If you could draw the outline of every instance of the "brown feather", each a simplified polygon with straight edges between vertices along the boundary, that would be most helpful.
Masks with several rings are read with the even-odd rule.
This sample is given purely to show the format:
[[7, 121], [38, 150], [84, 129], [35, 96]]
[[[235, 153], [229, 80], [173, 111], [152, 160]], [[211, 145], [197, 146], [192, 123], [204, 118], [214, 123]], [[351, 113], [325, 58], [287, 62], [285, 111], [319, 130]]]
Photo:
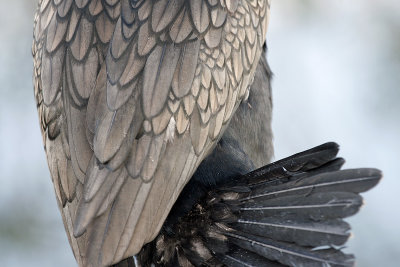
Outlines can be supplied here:
[[55, 53], [51, 55], [43, 51], [42, 62], [42, 72], [41, 81], [43, 89], [43, 100], [45, 105], [51, 105], [60, 91], [61, 75], [62, 75], [64, 60], [65, 49], [61, 46]]
[[82, 63], [73, 63], [72, 66], [73, 81], [79, 96], [86, 100], [89, 96], [93, 88], [94, 88], [97, 77], [98, 70], [99, 64], [98, 54], [96, 48], [92, 48], [89, 53], [88, 58]]
[[63, 18], [64, 17], [68, 14], [72, 5], [73, 0], [63, 0], [65, 1], [61, 1], [57, 8], [58, 15]]
[[209, 9], [205, 1], [191, 0], [190, 1], [191, 14], [193, 21], [193, 22], [196, 28], [199, 33], [203, 33], [207, 28], [209, 24]]
[[138, 53], [140, 56], [144, 56], [148, 54], [154, 47], [156, 44], [156, 36], [151, 34], [150, 35], [149, 23], [145, 23], [140, 27], [137, 44], [138, 42]]
[[[105, 163], [113, 157], [120, 147], [123, 141], [127, 136], [134, 116], [136, 112], [136, 98], [131, 98], [128, 102], [119, 109], [115, 111], [105, 110], [103, 116], [100, 120], [95, 133], [94, 141], [93, 145], [94, 149], [94, 153], [101, 163]], [[135, 132], [139, 132], [139, 127], [135, 127]]]
[[159, 113], [165, 104], [169, 91], [174, 72], [176, 67], [181, 49], [180, 49], [173, 44], [166, 44], [162, 46], [157, 46], [149, 56], [144, 68], [143, 81], [143, 88], [142, 101], [144, 110], [144, 114], [147, 118], [151, 118]]
[[209, 49], [210, 48], [217, 48], [219, 45], [221, 41], [222, 33], [223, 28], [213, 28], [211, 27], [206, 33], [204, 39]]
[[211, 20], [213, 24], [213, 26], [217, 28], [221, 27], [224, 23], [227, 17], [227, 11], [221, 8], [214, 8], [211, 12]]
[[81, 12], [78, 12], [77, 9], [73, 8], [71, 14], [70, 12], [69, 20], [69, 24], [67, 33], [66, 37], [66, 41], [69, 42], [74, 38], [77, 28], [81, 18]]
[[78, 8], [84, 8], [87, 4], [89, 1], [90, 0], [75, 0], [75, 3]]
[[69, 101], [66, 101], [66, 111], [68, 126], [68, 130], [69, 150], [71, 154], [72, 165], [73, 167], [74, 173], [79, 180], [83, 183], [87, 167], [92, 156], [92, 152], [86, 138], [85, 124], [86, 120], [86, 111], [77, 109], [73, 106], [69, 104]]
[[96, 18], [95, 25], [95, 30], [96, 28], [97, 35], [102, 43], [106, 44], [110, 41], [114, 30], [115, 25], [114, 24], [105, 13], [106, 12], [101, 12], [101, 14]]
[[46, 48], [47, 52], [50, 53], [54, 52], [64, 40], [64, 38], [68, 25], [68, 21], [66, 20], [58, 20], [57, 17], [57, 13], [54, 13], [52, 20], [49, 25], [47, 29], [47, 33]]
[[93, 36], [93, 24], [84, 17], [80, 20], [80, 21], [79, 25], [76, 30], [75, 36], [70, 45], [70, 49], [75, 59], [79, 61], [83, 59], [87, 54], [89, 50], [90, 45], [92, 44]]
[[121, 76], [119, 82], [122, 86], [124, 86], [129, 83], [142, 71], [144, 66], [146, 62], [145, 58], [139, 56], [137, 52], [137, 45], [135, 42], [132, 49], [131, 48], [131, 53], [129, 54], [129, 58], [124, 71]]
[[183, 97], [188, 93], [191, 88], [196, 70], [199, 51], [200, 41], [198, 40], [193, 42], [189, 42], [185, 44], [181, 51], [177, 67], [174, 74], [172, 82], [172, 88], [175, 96], [179, 98]]
[[103, 12], [103, 6], [101, 2], [101, 0], [91, 0], [89, 5], [88, 8], [89, 11], [92, 16], [97, 16], [102, 10]]
[[174, 20], [174, 22], [171, 27], [169, 34], [171, 39], [176, 43], [180, 43], [186, 39], [192, 31], [192, 27], [190, 19], [188, 10], [185, 8], [180, 11], [178, 18]]
[[171, 23], [178, 13], [182, 8], [185, 2], [185, 0], [160, 0], [155, 3], [153, 7], [151, 20], [152, 30], [155, 32], [160, 32], [162, 31]]

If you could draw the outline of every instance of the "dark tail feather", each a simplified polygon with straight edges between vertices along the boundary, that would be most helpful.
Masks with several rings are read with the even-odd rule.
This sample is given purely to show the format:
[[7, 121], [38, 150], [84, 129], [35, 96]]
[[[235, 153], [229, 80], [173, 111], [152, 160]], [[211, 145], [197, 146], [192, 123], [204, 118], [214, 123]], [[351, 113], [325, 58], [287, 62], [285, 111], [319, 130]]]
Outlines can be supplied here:
[[296, 172], [300, 173], [312, 170], [325, 165], [333, 160], [336, 156], [339, 150], [339, 147], [336, 143], [330, 142], [296, 154], [289, 157], [267, 165], [249, 173], [243, 177], [249, 186], [253, 186], [261, 184], [271, 184], [284, 182], [284, 178], [288, 178], [292, 172]]
[[345, 160], [336, 157], [338, 150], [338, 144], [328, 143], [268, 165], [224, 184], [213, 190], [185, 216], [181, 218], [171, 231], [163, 231], [153, 245], [157, 255], [152, 261], [162, 265], [168, 265], [168, 259], [183, 262], [189, 262], [195, 266], [205, 265], [212, 266], [280, 266], [284, 265], [295, 266], [353, 266], [355, 257], [342, 253], [339, 247], [348, 241], [350, 226], [342, 219], [357, 213], [362, 204], [362, 198], [359, 193], [367, 191], [378, 183], [381, 177], [381, 171], [374, 169], [362, 169], [340, 170]]
[[252, 235], [245, 233], [236, 231], [232, 233], [226, 233], [230, 241], [244, 249], [255, 253], [267, 259], [276, 261], [288, 266], [351, 266], [354, 264], [354, 260], [353, 256], [344, 254], [340, 250], [332, 249], [313, 250], [310, 248], [294, 245], [290, 243], [287, 243]]
[[271, 261], [257, 254], [245, 249], [240, 248], [232, 244], [232, 250], [228, 253], [224, 255], [219, 255], [217, 256], [221, 262], [227, 266], [236, 267], [244, 267], [242, 266], [251, 267], [261, 267], [259, 266], [277, 267], [284, 266], [277, 262]]

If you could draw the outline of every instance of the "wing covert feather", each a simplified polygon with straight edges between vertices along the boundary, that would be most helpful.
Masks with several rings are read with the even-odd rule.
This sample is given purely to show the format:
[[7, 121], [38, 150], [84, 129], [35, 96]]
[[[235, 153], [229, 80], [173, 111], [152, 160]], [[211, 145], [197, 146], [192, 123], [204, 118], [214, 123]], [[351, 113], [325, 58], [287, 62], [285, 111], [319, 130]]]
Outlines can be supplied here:
[[246, 96], [254, 75], [264, 42], [269, 8], [267, 1], [231, 0], [138, 0], [40, 0], [35, 18], [33, 50], [34, 62], [34, 87], [45, 148], [57, 198], [71, 246], [80, 266], [104, 266], [112, 264], [138, 252], [145, 243], [149, 242], [156, 236], [176, 198], [201, 161], [210, 151], [222, 135], [238, 105]]

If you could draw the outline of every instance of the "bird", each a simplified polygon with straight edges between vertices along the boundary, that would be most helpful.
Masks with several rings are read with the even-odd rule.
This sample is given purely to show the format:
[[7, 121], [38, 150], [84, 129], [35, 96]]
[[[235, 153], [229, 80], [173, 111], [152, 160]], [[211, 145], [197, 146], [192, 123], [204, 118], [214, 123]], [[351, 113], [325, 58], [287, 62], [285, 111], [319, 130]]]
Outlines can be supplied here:
[[273, 152], [271, 123], [272, 101], [270, 82], [272, 75], [266, 60], [266, 38], [271, 0], [39, 0], [35, 16], [32, 51], [34, 64], [33, 71], [34, 92], [45, 150], [58, 204], [72, 251], [79, 266], [331, 266], [352, 266], [354, 257], [343, 253], [340, 248], [349, 237], [349, 225], [341, 219], [357, 212], [363, 202], [359, 194], [375, 186], [381, 178], [381, 171], [374, 169], [339, 170], [345, 161], [336, 156], [339, 150], [337, 143], [327, 143], [270, 164]]

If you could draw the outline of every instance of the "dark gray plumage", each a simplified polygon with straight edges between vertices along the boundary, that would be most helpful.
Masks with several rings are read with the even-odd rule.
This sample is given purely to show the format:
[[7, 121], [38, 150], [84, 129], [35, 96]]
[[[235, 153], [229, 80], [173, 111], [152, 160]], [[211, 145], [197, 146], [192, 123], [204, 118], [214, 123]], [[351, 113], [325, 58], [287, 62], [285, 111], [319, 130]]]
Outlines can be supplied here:
[[342, 219], [357, 213], [362, 204], [362, 199], [359, 193], [364, 192], [375, 186], [381, 178], [381, 171], [374, 169], [362, 169], [340, 170], [345, 160], [336, 157], [338, 145], [334, 143], [328, 143], [268, 165], [246, 174], [242, 174], [252, 165], [236, 140], [226, 140], [224, 136], [211, 156], [206, 158], [180, 196], [157, 239], [146, 246], [139, 255], [139, 261], [145, 266], [230, 266], [354, 266], [354, 256], [343, 253], [340, 249], [350, 236], [350, 226]]

